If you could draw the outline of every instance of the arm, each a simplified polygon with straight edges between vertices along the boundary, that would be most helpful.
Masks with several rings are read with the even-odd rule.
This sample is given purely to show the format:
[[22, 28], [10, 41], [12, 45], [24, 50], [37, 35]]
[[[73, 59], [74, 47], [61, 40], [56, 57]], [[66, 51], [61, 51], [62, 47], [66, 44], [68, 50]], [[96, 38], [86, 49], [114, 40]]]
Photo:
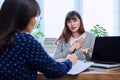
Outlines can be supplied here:
[[84, 53], [79, 49], [75, 51], [75, 54], [77, 54], [79, 60], [86, 60]]
[[78, 59], [86, 60], [90, 60], [92, 53], [95, 39], [95, 36], [92, 34], [87, 32], [86, 38], [84, 40], [83, 46], [78, 50], [75, 52], [78, 56]]
[[66, 47], [69, 46], [67, 42], [66, 44], [64, 39], [61, 39], [57, 45], [56, 52], [55, 50], [54, 57], [55, 59], [64, 58], [66, 58], [69, 53], [70, 55], [70, 51], [69, 48]]
[[83, 46], [80, 50], [85, 56], [86, 58], [86, 60], [90, 60], [90, 59], [92, 55], [94, 45], [95, 39], [95, 35], [87, 32], [87, 33], [84, 45]]
[[31, 49], [25, 52], [27, 52], [26, 55], [26, 59], [29, 64], [32, 65], [32, 69], [34, 69], [41, 72], [48, 78], [57, 78], [63, 76], [65, 74], [71, 69], [72, 65], [71, 61], [68, 59], [63, 62], [57, 62], [49, 56], [48, 55], [39, 42], [33, 39], [32, 39], [30, 44], [29, 42], [30, 46], [29, 49]]
[[90, 42], [89, 49], [90, 47], [89, 54], [86, 54], [90, 57], [88, 58], [91, 58], [93, 51], [95, 41], [95, 37], [96, 38], [94, 34], [90, 34], [90, 36], [88, 38], [90, 39], [89, 44]]

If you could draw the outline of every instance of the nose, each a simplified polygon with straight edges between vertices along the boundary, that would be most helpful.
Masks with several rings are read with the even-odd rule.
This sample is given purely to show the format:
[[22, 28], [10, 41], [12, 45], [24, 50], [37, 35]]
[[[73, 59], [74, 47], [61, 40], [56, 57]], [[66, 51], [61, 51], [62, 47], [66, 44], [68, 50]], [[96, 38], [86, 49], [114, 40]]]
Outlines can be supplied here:
[[71, 21], [71, 25], [74, 25], [74, 23], [75, 22]]

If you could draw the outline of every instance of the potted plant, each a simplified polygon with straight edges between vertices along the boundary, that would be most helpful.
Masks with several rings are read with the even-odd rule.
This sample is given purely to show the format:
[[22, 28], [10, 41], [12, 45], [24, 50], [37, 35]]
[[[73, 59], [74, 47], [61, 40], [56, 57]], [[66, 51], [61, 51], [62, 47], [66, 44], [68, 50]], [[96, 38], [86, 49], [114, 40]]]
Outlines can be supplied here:
[[31, 33], [37, 40], [41, 42], [41, 44], [44, 44], [44, 36], [45, 36], [41, 29], [41, 23], [40, 25], [41, 17], [39, 21], [37, 20], [35, 25], [34, 28]]
[[105, 28], [101, 26], [98, 24], [95, 25], [94, 24], [92, 29], [90, 29], [90, 33], [91, 31], [94, 35], [95, 34], [96, 37], [103, 37], [108, 36], [108, 34]]

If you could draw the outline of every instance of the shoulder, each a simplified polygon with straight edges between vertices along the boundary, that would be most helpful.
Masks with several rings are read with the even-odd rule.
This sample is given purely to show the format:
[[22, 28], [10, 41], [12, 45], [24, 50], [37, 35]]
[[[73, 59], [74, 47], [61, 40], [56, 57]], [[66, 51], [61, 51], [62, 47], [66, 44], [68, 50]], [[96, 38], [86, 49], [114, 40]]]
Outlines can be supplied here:
[[94, 34], [90, 32], [86, 32], [86, 36], [89, 37], [95, 37], [95, 35]]
[[34, 41], [34, 43], [38, 41], [29, 33], [15, 33], [15, 40], [23, 43], [23, 42], [26, 43], [33, 43]]
[[28, 39], [26, 40], [33, 39], [35, 38], [29, 33], [21, 33], [17, 32], [16, 34], [15, 32], [15, 37], [23, 40]]
[[64, 43], [65, 42], [65, 38], [63, 36], [59, 41], [58, 43]]
[[90, 32], [86, 32], [86, 39], [89, 40], [95, 40], [95, 38], [96, 38], [94, 34]]

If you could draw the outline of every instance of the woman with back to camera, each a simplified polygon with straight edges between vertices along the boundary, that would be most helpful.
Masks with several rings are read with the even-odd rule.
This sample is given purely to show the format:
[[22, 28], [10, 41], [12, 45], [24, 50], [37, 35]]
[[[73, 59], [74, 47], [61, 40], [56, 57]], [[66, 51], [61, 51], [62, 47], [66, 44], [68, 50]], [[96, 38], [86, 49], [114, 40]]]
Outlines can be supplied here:
[[35, 25], [35, 17], [39, 15], [40, 13], [40, 9], [38, 3], [35, 1], [37, 0], [5, 0], [1, 8], [0, 13], [0, 80], [37, 80], [37, 71], [41, 72], [48, 78], [57, 78], [62, 76], [68, 72], [71, 68], [73, 63], [74, 64], [75, 64], [77, 60], [77, 56], [74, 54], [70, 55], [67, 59], [62, 62], [57, 62], [49, 56], [48, 55], [41, 45], [34, 37], [29, 34], [32, 30], [34, 25]]
[[67, 15], [66, 15], [64, 28], [59, 38], [58, 38], [56, 42], [57, 46], [54, 56], [55, 59], [64, 58], [60, 60], [64, 60], [67, 56], [69, 54], [73, 52], [76, 54], [77, 54], [79, 60], [90, 60], [93, 49], [95, 38], [96, 37], [92, 34], [84, 30], [84, 27], [81, 16], [80, 15], [77, 11], [70, 11], [70, 13], [69, 11]]

